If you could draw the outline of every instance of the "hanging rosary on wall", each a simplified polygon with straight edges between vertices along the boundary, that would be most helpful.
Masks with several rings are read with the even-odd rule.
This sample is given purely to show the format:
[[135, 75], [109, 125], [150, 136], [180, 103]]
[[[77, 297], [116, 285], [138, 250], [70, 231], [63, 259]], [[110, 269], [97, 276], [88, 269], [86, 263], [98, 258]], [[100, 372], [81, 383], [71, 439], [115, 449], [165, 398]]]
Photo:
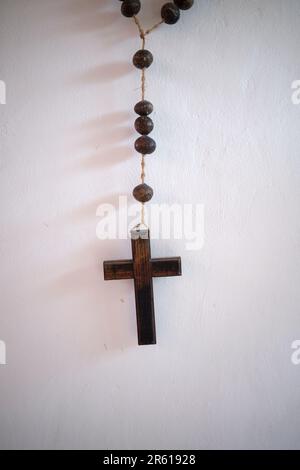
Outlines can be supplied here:
[[138, 345], [156, 344], [156, 335], [153, 292], [153, 277], [181, 276], [181, 257], [165, 258], [151, 258], [150, 241], [150, 232], [145, 222], [145, 204], [153, 198], [153, 189], [145, 183], [145, 157], [153, 153], [156, 149], [156, 143], [149, 135], [154, 127], [153, 121], [149, 116], [153, 111], [153, 104], [145, 99], [146, 81], [146, 71], [151, 65], [153, 61], [153, 55], [146, 47], [146, 37], [162, 24], [174, 25], [180, 19], [181, 11], [190, 9], [194, 5], [194, 0], [175, 0], [164, 5], [161, 10], [161, 20], [148, 30], [144, 30], [137, 16], [141, 8], [141, 0], [122, 0], [121, 11], [124, 16], [133, 19], [138, 29], [142, 44], [142, 48], [136, 52], [133, 58], [133, 65], [141, 70], [141, 101], [136, 104], [134, 109], [138, 117], [135, 122], [135, 129], [141, 136], [135, 141], [135, 149], [141, 156], [141, 183], [133, 189], [133, 195], [136, 200], [141, 203], [141, 223], [131, 232], [132, 248], [132, 260], [109, 261], [104, 262], [104, 280], [134, 279], [136, 305], [138, 340]]

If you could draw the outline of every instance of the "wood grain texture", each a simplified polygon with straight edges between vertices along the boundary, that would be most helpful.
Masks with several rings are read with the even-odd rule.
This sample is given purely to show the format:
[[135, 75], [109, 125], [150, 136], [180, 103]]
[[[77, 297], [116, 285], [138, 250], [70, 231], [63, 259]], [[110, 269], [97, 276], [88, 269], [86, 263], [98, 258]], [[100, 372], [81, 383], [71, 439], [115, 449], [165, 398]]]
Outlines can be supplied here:
[[103, 265], [104, 269], [104, 279], [107, 280], [113, 280], [132, 279], [133, 277], [133, 264], [132, 260], [118, 260], [116, 261], [105, 261]]
[[146, 135], [150, 134], [153, 130], [154, 128], [154, 124], [151, 118], [147, 116], [141, 116], [135, 120], [135, 124], [134, 124], [136, 131], [142, 135]]
[[151, 200], [153, 196], [153, 189], [149, 186], [147, 184], [143, 183], [135, 187], [133, 191], [133, 195], [136, 200], [142, 203], [145, 203]]
[[150, 234], [149, 230], [135, 230], [131, 232], [132, 242], [132, 248], [133, 260], [104, 261], [104, 280], [111, 280], [134, 279], [138, 340], [138, 344], [143, 345], [156, 344], [156, 333], [154, 307], [153, 282], [153, 277], [181, 276], [181, 257], [161, 258], [151, 259]]
[[182, 275], [181, 264], [181, 258], [179, 257], [175, 257], [171, 258], [162, 258], [152, 259], [151, 261], [152, 273], [152, 277], [163, 277], [180, 276]]
[[153, 111], [154, 108], [152, 103], [146, 100], [142, 100], [135, 105], [134, 110], [136, 113], [137, 114], [141, 116], [146, 116], [150, 115]]
[[[173, 257], [171, 258], [155, 258], [150, 260], [151, 266], [152, 277], [165, 277], [180, 276], [182, 275], [181, 266], [181, 257]], [[103, 265], [104, 267], [104, 278], [106, 281], [113, 280], [132, 279], [134, 278], [133, 261], [131, 260], [117, 260], [115, 261], [105, 261]]]
[[132, 247], [134, 272], [135, 294], [137, 319], [138, 341], [139, 345], [143, 345], [156, 344], [156, 333], [154, 309], [153, 287], [151, 263], [150, 262], [151, 257], [150, 238], [149, 231], [140, 231], [140, 238], [134, 239], [132, 237]]
[[152, 154], [156, 149], [156, 144], [154, 140], [150, 137], [145, 135], [146, 136], [139, 137], [135, 142], [135, 148], [137, 152], [146, 155]]

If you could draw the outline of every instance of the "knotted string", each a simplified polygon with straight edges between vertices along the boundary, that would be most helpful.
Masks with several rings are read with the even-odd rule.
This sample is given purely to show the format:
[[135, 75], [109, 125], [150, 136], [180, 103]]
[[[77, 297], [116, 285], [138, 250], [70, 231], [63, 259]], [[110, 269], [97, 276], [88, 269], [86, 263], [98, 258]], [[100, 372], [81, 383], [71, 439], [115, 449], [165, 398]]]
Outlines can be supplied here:
[[[152, 27], [145, 31], [142, 26], [137, 16], [133, 16], [134, 21], [138, 29], [140, 37], [142, 41], [142, 50], [145, 50], [146, 41], [146, 37], [156, 29], [165, 22], [162, 20], [152, 26]], [[143, 101], [145, 100], [146, 90], [146, 70], [144, 67], [141, 72], [141, 96]], [[146, 175], [145, 170], [145, 155], [143, 154], [141, 158], [141, 178], [142, 184], [144, 184]], [[145, 203], [141, 203], [141, 225], [146, 227], [145, 220]]]

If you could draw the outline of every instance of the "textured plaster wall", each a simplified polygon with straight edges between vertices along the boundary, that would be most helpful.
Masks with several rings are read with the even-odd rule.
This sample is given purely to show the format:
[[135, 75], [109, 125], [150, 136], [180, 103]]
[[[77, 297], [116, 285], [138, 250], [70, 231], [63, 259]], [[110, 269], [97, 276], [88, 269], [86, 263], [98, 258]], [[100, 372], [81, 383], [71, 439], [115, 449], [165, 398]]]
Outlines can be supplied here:
[[[139, 167], [133, 148], [133, 105], [139, 98], [139, 75], [131, 65], [131, 57], [140, 45], [133, 22], [120, 16], [118, 0], [0, 0], [0, 77], [7, 85], [7, 105], [0, 105], [1, 304], [0, 309], [0, 339], [6, 343], [7, 366], [0, 366], [0, 448], [300, 448], [300, 368], [291, 363], [291, 342], [300, 338], [299, 241], [299, 193], [300, 107], [291, 103], [291, 83], [300, 78], [300, 2], [296, 0], [199, 0], [176, 26], [159, 28], [147, 43], [156, 59], [148, 75], [148, 96], [155, 104], [155, 137], [159, 146], [155, 156], [148, 159], [148, 181], [155, 189], [155, 202], [199, 203], [205, 206], [205, 242], [202, 251], [187, 252], [184, 240], [153, 241], [152, 251], [155, 256], [182, 255], [184, 275], [181, 279], [155, 279], [155, 293], [158, 346], [137, 348], [133, 282], [103, 283], [101, 262], [106, 259], [130, 257], [130, 243], [125, 240], [100, 242], [96, 237], [96, 208], [101, 202], [117, 203], [119, 194], [128, 195], [138, 181]], [[142, 19], [148, 27], [158, 19], [162, 0], [144, 0]]]

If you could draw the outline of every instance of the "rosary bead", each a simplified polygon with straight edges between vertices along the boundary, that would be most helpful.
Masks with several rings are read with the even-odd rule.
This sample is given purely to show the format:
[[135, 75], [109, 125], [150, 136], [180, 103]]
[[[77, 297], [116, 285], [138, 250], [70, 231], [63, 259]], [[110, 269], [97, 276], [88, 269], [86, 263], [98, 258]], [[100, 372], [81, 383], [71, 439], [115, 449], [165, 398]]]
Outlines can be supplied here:
[[193, 5], [194, 4], [194, 0], [173, 0], [175, 4], [176, 5], [182, 10], [186, 10], [190, 9]]
[[134, 198], [138, 201], [142, 203], [145, 203], [151, 200], [153, 196], [153, 189], [149, 186], [147, 184], [143, 183], [134, 188], [133, 193]]
[[142, 116], [138, 118], [137, 118], [135, 122], [135, 128], [137, 132], [143, 135], [147, 135], [151, 133], [153, 131], [154, 125], [152, 119], [146, 116]]
[[142, 69], [150, 67], [153, 62], [153, 56], [151, 52], [147, 50], [143, 50], [143, 49], [136, 52], [133, 58], [133, 62], [134, 66], [140, 69]]
[[124, 16], [128, 17], [132, 17], [138, 14], [141, 8], [141, 5], [140, 0], [124, 0], [121, 7], [121, 11]]
[[143, 136], [139, 138], [138, 138], [135, 143], [135, 148], [137, 152], [142, 154], [143, 155], [152, 154], [156, 149], [156, 144], [154, 140], [148, 136]]
[[134, 109], [137, 115], [144, 116], [150, 115], [153, 111], [153, 105], [149, 101], [143, 100], [136, 104]]
[[162, 18], [166, 24], [172, 25], [173, 24], [177, 23], [180, 17], [180, 11], [178, 7], [173, 3], [170, 2], [165, 4], [162, 8], [161, 13]]

